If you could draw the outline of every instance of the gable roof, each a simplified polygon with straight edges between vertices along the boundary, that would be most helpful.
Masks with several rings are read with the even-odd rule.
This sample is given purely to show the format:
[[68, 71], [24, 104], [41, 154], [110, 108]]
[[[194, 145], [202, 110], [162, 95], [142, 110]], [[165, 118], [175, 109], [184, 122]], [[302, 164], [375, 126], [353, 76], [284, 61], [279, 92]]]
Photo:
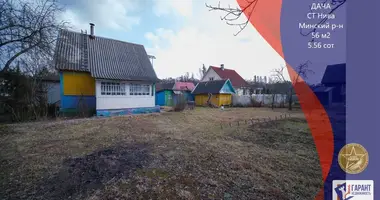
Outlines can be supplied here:
[[327, 66], [323, 77], [321, 83], [324, 84], [342, 84], [346, 83], [346, 63], [340, 63], [342, 64], [329, 65]]
[[209, 93], [216, 94], [220, 93], [221, 90], [226, 83], [230, 81], [228, 80], [212, 80], [214, 81], [200, 82], [198, 83], [192, 92], [192, 94], [207, 94]]
[[174, 89], [175, 90], [188, 91], [192, 91], [195, 87], [194, 83], [190, 82], [175, 82]]
[[156, 92], [164, 90], [173, 90], [174, 86], [175, 83], [173, 82], [169, 83], [157, 83], [156, 86]]
[[220, 78], [225, 80], [228, 79], [230, 80], [233, 86], [233, 87], [237, 88], [242, 87], [249, 87], [249, 85], [235, 70], [229, 69], [224, 68], [223, 71], [220, 67], [210, 66], [220, 77]]
[[168, 90], [183, 91], [192, 91], [195, 87], [193, 83], [191, 82], [173, 82], [169, 83], [157, 83], [156, 86], [156, 91]]
[[143, 45], [135, 44], [97, 36], [93, 39], [89, 38], [89, 35], [61, 29], [58, 37], [55, 54], [55, 68], [59, 70], [65, 70], [90, 72], [92, 77], [102, 79], [127, 80], [157, 81], [158, 79], [154, 70], [150, 62], [147, 54]]

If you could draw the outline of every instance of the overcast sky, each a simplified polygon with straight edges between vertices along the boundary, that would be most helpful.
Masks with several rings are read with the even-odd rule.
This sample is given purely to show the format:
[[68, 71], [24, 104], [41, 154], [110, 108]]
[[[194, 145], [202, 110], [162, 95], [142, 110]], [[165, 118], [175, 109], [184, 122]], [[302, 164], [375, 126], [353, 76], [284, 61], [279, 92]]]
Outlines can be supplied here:
[[[89, 22], [95, 23], [95, 34], [101, 36], [144, 45], [148, 53], [155, 56], [154, 68], [159, 78], [183, 76], [186, 72], [193, 73], [198, 77], [198, 70], [204, 63], [207, 67], [211, 65], [218, 66], [223, 63], [226, 68], [235, 69], [243, 78], [252, 79], [254, 75], [269, 76], [274, 68], [284, 67], [284, 61], [267, 43], [250, 24], [242, 33], [237, 36], [232, 35], [238, 31], [237, 27], [229, 26], [219, 19], [224, 12], [209, 12], [204, 3], [217, 5], [218, 1], [190, 0], [60, 0], [66, 10], [62, 17], [70, 22], [73, 30], [89, 30]], [[221, 6], [237, 6], [236, 0], [221, 0]]]

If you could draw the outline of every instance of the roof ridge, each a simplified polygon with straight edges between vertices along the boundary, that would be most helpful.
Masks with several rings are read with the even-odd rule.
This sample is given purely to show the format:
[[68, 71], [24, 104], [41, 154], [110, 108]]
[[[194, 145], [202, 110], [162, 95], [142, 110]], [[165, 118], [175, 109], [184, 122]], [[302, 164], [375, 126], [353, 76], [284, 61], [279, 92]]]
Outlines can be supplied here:
[[[228, 68], [224, 68], [224, 70], [226, 70], [235, 71], [236, 73], [236, 70]], [[216, 68], [220, 69], [220, 67], [210, 65], [212, 66], [209, 67]]]
[[[115, 39], [102, 36], [100, 36], [96, 35], [95, 38], [100, 38], [110, 40], [121, 42], [135, 45], [142, 46], [144, 47], [144, 45], [131, 42], [124, 41]], [[65, 29], [61, 29], [61, 30], [77, 34], [81, 34], [85, 35], [90, 36], [89, 34], [82, 33], [72, 30]]]

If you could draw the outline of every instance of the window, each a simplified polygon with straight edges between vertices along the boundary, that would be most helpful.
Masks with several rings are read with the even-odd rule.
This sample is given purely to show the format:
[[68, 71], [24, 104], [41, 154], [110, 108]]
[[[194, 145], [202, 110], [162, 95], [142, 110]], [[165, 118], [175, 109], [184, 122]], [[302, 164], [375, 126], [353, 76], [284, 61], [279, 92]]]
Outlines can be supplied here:
[[130, 86], [130, 95], [140, 95], [138, 96], [146, 95], [150, 95], [150, 85], [143, 85], [133, 84], [131, 85]]
[[119, 95], [126, 95], [125, 86], [126, 85], [122, 83], [106, 82], [101, 82], [101, 95], [110, 95], [114, 96]]
[[214, 77], [210, 77], [209, 80], [212, 81], [214, 80]]

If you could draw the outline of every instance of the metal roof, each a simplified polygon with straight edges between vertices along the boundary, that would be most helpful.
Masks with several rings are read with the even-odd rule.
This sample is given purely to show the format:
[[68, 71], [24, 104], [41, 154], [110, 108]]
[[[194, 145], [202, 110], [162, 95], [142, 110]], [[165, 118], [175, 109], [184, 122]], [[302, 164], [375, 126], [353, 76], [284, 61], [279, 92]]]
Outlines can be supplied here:
[[55, 67], [59, 70], [85, 71], [90, 72], [92, 77], [102, 79], [127, 80], [158, 81], [158, 79], [143, 45], [135, 44], [97, 36], [93, 39], [89, 38], [89, 35], [65, 30], [61, 30], [58, 39], [55, 56]]
[[249, 85], [235, 70], [231, 69], [226, 69], [228, 68], [221, 69], [220, 67], [210, 66], [221, 78], [222, 79], [229, 79], [231, 82], [233, 86], [233, 87], [237, 88], [242, 87], [249, 87]]
[[330, 65], [327, 66], [323, 77], [321, 83], [324, 84], [342, 84], [346, 83], [346, 64], [344, 63], [340, 64]]
[[61, 70], [65, 70], [82, 71], [89, 72], [88, 68], [82, 68], [81, 65], [81, 49], [80, 51], [81, 45], [81, 34], [79, 33], [69, 31], [65, 30], [61, 30], [59, 33], [55, 51], [55, 68]]
[[216, 94], [220, 93], [220, 91], [223, 87], [227, 80], [212, 80], [214, 81], [200, 82], [198, 83], [192, 93], [195, 94], [207, 94], [209, 93]]
[[157, 83], [156, 86], [156, 92], [158, 92], [164, 90], [173, 90], [175, 83], [176, 82], [171, 82], [169, 83]]

